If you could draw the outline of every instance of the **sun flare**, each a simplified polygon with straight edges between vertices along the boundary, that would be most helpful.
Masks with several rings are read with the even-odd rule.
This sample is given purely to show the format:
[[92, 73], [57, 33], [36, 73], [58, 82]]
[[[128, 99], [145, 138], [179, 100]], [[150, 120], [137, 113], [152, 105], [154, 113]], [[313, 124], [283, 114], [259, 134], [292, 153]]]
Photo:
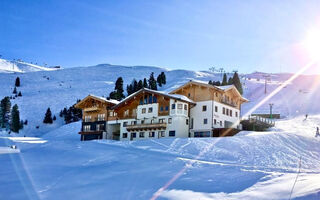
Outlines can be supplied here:
[[308, 32], [306, 38], [304, 42], [304, 46], [308, 54], [311, 58], [316, 60], [320, 60], [320, 29], [313, 29]]

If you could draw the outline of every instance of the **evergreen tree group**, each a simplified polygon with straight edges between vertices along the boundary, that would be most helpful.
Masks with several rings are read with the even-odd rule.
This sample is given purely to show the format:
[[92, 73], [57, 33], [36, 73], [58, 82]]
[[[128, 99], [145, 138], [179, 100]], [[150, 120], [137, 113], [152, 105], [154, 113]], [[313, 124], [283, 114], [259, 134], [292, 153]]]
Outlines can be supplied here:
[[[65, 123], [67, 124], [69, 123], [78, 121], [82, 119], [82, 110], [77, 108], [76, 109], [74, 105], [68, 108], [65, 107], [62, 111], [61, 109], [59, 116], [64, 118]], [[78, 103], [81, 100], [77, 100]], [[55, 117], [56, 116], [54, 116], [53, 121]]]
[[133, 79], [131, 83], [132, 84], [127, 85], [126, 91], [127, 89], [127, 94], [130, 95], [138, 91], [143, 88], [147, 88], [155, 90], [157, 90], [157, 86], [161, 87], [166, 84], [166, 77], [164, 72], [162, 72], [158, 75], [157, 80], [155, 79], [153, 71], [150, 75], [149, 79], [145, 78], [142, 80], [137, 81], [136, 79]]
[[23, 128], [24, 121], [20, 120], [20, 113], [18, 107], [18, 105], [16, 104], [11, 108], [11, 104], [10, 99], [9, 97], [5, 97], [1, 100], [0, 107], [0, 129], [3, 128], [9, 129], [14, 132], [19, 133], [19, 130]]
[[236, 87], [240, 94], [243, 94], [242, 84], [241, 84], [239, 76], [237, 72], [235, 72], [233, 76], [234, 77], [229, 77], [229, 78], [228, 80], [227, 75], [225, 72], [223, 75], [223, 79], [221, 84], [220, 81], [211, 81], [211, 80], [207, 83], [209, 84], [217, 86], [232, 85], [232, 84]]

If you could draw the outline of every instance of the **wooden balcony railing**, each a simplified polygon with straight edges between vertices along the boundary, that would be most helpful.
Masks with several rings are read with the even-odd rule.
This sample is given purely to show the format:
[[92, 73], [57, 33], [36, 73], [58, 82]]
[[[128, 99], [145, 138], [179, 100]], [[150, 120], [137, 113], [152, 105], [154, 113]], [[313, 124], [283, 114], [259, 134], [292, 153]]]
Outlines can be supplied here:
[[127, 125], [126, 129], [129, 131], [151, 130], [162, 129], [166, 129], [167, 125], [166, 123], [151, 123], [153, 124], [147, 123], [149, 124], [141, 124], [131, 125]]

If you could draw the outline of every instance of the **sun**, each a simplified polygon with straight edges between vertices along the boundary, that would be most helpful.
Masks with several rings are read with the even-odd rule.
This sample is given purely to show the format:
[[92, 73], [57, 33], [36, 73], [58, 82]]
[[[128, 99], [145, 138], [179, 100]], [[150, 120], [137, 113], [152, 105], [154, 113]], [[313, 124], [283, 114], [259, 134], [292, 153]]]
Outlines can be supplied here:
[[320, 29], [314, 29], [307, 32], [306, 38], [303, 44], [304, 44], [304, 48], [305, 48], [308, 54], [312, 59], [316, 60], [320, 60]]

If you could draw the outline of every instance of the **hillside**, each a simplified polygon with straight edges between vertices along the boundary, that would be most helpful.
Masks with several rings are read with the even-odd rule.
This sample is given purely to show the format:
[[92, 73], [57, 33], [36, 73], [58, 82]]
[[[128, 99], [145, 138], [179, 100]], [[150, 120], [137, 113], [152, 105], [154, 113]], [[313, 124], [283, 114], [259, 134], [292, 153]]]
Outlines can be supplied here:
[[[21, 73], [17, 74], [9, 73], [0, 73], [0, 98], [11, 95], [14, 87], [15, 78], [19, 76], [21, 80], [21, 86], [17, 91], [21, 91], [23, 96], [11, 101], [17, 103], [20, 109], [22, 119], [28, 119], [29, 125], [25, 127], [24, 133], [40, 135], [46, 132], [62, 125], [62, 120], [58, 119], [56, 123], [52, 125], [43, 125], [42, 122], [45, 111], [49, 106], [57, 117], [60, 110], [67, 106], [73, 105], [77, 99], [81, 99], [89, 94], [93, 94], [101, 96], [107, 96], [113, 89], [117, 77], [122, 76], [124, 80], [124, 87], [131, 82], [133, 78], [138, 79], [148, 78], [152, 71], [157, 75], [163, 71], [166, 73], [167, 80], [167, 84], [158, 90], [169, 91], [175, 88], [191, 79], [206, 81], [211, 80], [222, 80], [221, 74], [214, 74], [210, 72], [200, 72], [184, 70], [169, 70], [164, 68], [143, 66], [120, 66], [105, 64], [95, 65], [97, 66], [71, 68], [52, 71], [39, 71], [31, 73]], [[259, 108], [256, 112], [269, 113], [269, 102], [274, 103], [274, 113], [280, 113], [284, 117], [292, 117], [302, 115], [306, 113], [315, 114], [320, 109], [320, 105], [312, 103], [320, 99], [320, 93], [318, 84], [319, 76], [301, 76], [288, 86]], [[244, 91], [244, 96], [251, 101], [242, 106], [242, 113], [246, 112], [265, 97], [264, 90], [264, 81], [259, 74], [249, 74], [243, 75]], [[274, 74], [271, 81], [268, 85], [268, 93], [272, 91], [286, 80], [291, 75], [285, 74]], [[35, 131], [35, 126], [41, 127]]]
[[0, 73], [23, 73], [41, 71], [54, 71], [58, 69], [54, 68], [50, 68], [41, 66], [34, 64], [29, 63], [21, 61], [9, 61], [4, 59], [0, 59]]

